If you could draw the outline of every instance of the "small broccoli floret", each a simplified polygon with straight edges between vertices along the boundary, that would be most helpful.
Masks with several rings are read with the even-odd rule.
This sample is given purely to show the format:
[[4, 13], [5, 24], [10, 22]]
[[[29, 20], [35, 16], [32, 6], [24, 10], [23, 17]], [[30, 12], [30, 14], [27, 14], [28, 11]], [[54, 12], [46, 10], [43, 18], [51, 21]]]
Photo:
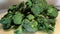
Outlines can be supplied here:
[[14, 34], [22, 34], [22, 30], [23, 32], [22, 27], [23, 26], [19, 26], [14, 32]]
[[9, 7], [9, 11], [10, 9], [11, 11], [15, 9], [16, 9], [16, 5], [13, 5]]
[[26, 17], [30, 20], [31, 20], [35, 18], [32, 14], [30, 14]]
[[31, 0], [27, 0], [26, 5], [27, 3], [27, 6], [31, 7], [32, 5], [32, 4]]
[[43, 15], [39, 15], [41, 16], [37, 17], [38, 25], [38, 30], [41, 30], [45, 29], [45, 24], [43, 23], [47, 22], [44, 16]]
[[50, 25], [52, 25], [54, 28], [55, 25], [55, 21], [57, 20], [53, 19], [47, 19]]

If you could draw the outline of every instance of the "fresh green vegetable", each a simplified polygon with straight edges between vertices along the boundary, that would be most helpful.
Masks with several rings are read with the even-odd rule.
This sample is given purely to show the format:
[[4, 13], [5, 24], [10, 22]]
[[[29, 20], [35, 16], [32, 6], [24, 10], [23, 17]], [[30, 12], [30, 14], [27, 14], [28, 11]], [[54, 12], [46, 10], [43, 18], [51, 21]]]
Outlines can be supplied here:
[[35, 16], [39, 15], [41, 13], [45, 10], [47, 9], [47, 4], [45, 0], [32, 0], [33, 6], [32, 4], [31, 10], [33, 13], [34, 15], [35, 13]]
[[[57, 9], [52, 5], [47, 4], [46, 0], [27, 0], [26, 2], [22, 2], [19, 4], [13, 5], [9, 7], [8, 12], [3, 18], [2, 16], [2, 19], [0, 21], [3, 26], [3, 29], [8, 30], [11, 28], [12, 28], [15, 30], [14, 33], [15, 34], [22, 34], [24, 32], [33, 32], [40, 31], [51, 32], [52, 31], [53, 33], [55, 25], [55, 21], [56, 19], [55, 18], [57, 17], [58, 13]], [[13, 26], [14, 27], [12, 27], [12, 26]]]
[[12, 14], [7, 14], [6, 16], [1, 19], [1, 24], [3, 24], [3, 29], [9, 29], [11, 26]]
[[14, 32], [14, 34], [22, 34], [22, 26], [19, 26]]
[[17, 11], [13, 17], [14, 24], [22, 24], [23, 14], [22, 14], [18, 12]]
[[47, 15], [51, 17], [56, 18], [58, 14], [57, 9], [50, 6], [49, 6], [47, 11]]
[[[32, 11], [34, 15], [38, 16], [40, 14], [40, 10], [39, 6], [35, 5], [31, 8], [31, 12]], [[35, 10], [35, 8], [36, 8], [36, 9]]]
[[31, 0], [27, 0], [26, 4], [30, 7], [32, 6], [32, 4]]
[[23, 26], [27, 31], [31, 32], [35, 32], [37, 29], [38, 22], [34, 20], [32, 21], [28, 21], [30, 20], [27, 19], [23, 20]]
[[30, 14], [26, 17], [30, 20], [31, 20], [35, 18], [33, 15]]
[[16, 5], [11, 6], [9, 8], [10, 10], [14, 10], [16, 7]]

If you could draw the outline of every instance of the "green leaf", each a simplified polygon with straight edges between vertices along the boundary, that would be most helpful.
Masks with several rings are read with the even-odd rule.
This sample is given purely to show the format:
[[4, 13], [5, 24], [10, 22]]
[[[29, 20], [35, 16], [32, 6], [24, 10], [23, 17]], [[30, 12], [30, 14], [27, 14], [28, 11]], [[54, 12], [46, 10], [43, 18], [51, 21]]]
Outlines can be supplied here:
[[13, 17], [14, 24], [22, 24], [22, 20], [24, 15], [22, 13], [18, 12], [17, 11]]

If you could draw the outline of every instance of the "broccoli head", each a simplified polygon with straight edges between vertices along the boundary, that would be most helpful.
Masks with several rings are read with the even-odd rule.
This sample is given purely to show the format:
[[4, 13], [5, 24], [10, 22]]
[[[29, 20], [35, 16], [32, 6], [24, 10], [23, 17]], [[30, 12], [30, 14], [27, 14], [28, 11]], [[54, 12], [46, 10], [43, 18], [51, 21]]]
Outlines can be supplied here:
[[49, 6], [47, 11], [47, 15], [52, 18], [56, 18], [58, 14], [58, 13], [57, 9], [52, 7], [53, 6]]
[[34, 20], [30, 21], [28, 19], [24, 19], [23, 22], [23, 27], [29, 32], [33, 32], [37, 31], [37, 28], [38, 22]]

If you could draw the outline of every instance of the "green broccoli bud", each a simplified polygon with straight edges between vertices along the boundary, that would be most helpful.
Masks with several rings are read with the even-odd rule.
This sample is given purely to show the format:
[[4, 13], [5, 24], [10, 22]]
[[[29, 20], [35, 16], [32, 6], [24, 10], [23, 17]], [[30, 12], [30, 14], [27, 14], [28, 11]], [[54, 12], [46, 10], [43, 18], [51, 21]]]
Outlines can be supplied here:
[[27, 20], [29, 19], [24, 19], [23, 23], [23, 27], [29, 32], [33, 32], [37, 31], [37, 28], [38, 22], [34, 20], [32, 21]]
[[52, 18], [52, 17], [55, 18], [57, 17], [58, 13], [57, 9], [50, 6], [49, 6], [47, 11], [47, 15]]
[[1, 20], [1, 24], [3, 25], [3, 29], [6, 30], [10, 29], [11, 27], [11, 26], [12, 14], [8, 14], [4, 16]]
[[31, 14], [30, 14], [26, 17], [30, 20], [33, 20], [35, 17]]
[[22, 26], [19, 26], [14, 32], [14, 34], [22, 34], [23, 30], [22, 32]]
[[13, 17], [14, 24], [22, 24], [22, 20], [24, 15], [19, 12], [16, 12], [14, 16]]

